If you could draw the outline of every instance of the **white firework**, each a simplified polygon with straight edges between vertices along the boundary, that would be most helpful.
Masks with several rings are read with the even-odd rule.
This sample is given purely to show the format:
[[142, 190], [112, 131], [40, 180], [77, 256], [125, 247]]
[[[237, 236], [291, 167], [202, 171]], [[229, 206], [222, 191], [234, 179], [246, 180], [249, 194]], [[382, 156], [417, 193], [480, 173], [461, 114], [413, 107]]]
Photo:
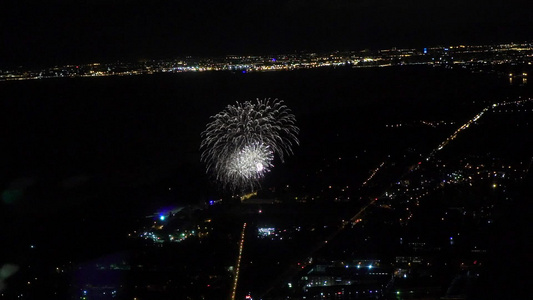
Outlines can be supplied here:
[[202, 153], [201, 160], [207, 164], [207, 171], [213, 173], [218, 181], [234, 190], [239, 189], [243, 190], [258, 184], [260, 179], [269, 171], [276, 153], [283, 163], [285, 156], [292, 154], [292, 146], [298, 143], [297, 135], [299, 130], [295, 123], [295, 117], [284, 104], [282, 100], [258, 99], [254, 102], [248, 101], [242, 103], [238, 102], [234, 105], [228, 105], [225, 110], [211, 117], [213, 121], [206, 125], [206, 129], [202, 134], [203, 139], [201, 145]]
[[218, 179], [226, 183], [233, 189], [247, 187], [252, 189], [258, 185], [260, 180], [273, 166], [272, 162], [274, 158], [274, 154], [267, 145], [259, 143], [253, 143], [238, 151], [229, 157], [223, 173], [219, 174], [224, 177]]

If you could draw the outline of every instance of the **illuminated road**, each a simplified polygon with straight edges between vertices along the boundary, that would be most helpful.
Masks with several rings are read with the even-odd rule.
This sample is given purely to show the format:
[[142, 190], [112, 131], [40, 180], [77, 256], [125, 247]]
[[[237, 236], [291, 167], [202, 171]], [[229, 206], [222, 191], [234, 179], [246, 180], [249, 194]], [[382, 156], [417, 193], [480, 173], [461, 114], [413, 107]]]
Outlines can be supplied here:
[[[477, 114], [460, 127], [454, 133], [441, 143], [428, 155], [426, 160], [428, 161], [435, 156], [437, 152], [441, 150], [445, 147], [452, 141], [457, 138], [458, 134], [469, 128], [473, 124], [479, 120], [484, 114], [490, 110], [500, 106], [521, 104], [521, 103], [533, 101], [533, 99], [527, 99], [518, 101], [497, 103], [484, 108]], [[360, 209], [349, 221], [345, 221], [340, 227], [328, 236], [325, 240], [318, 243], [308, 251], [304, 257], [305, 258], [309, 257], [322, 248], [330, 241], [338, 235], [345, 227], [351, 223], [355, 225], [359, 222], [361, 216], [369, 206], [371, 206], [380, 196], [381, 198], [389, 187], [385, 188], [383, 193], [377, 197], [372, 197], [368, 204]], [[270, 288], [259, 297], [260, 299], [264, 297], [274, 289], [282, 284], [288, 279], [296, 275], [300, 270], [305, 268], [308, 262], [303, 260], [299, 262], [292, 264], [278, 279]], [[363, 182], [362, 186], [367, 185], [369, 181], [373, 179], [378, 172], [383, 169], [385, 162], [382, 162], [376, 169], [372, 170], [370, 177]], [[422, 162], [420, 162], [410, 167], [411, 168], [398, 178], [403, 178], [413, 170], [419, 168]], [[533, 157], [531, 163], [533, 166]], [[425, 192], [426, 196], [429, 192]]]
[[231, 300], [235, 300], [239, 275], [241, 261], [245, 236], [246, 223], [243, 224], [243, 225], [240, 242], [239, 247], [239, 252], [236, 264], [235, 272], [235, 276], [232, 289]]
[[383, 161], [376, 169], [372, 170], [371, 175], [363, 182], [362, 186], [365, 186], [369, 181], [373, 179], [373, 178], [380, 170], [385, 164], [385, 161]]
[[436, 154], [436, 152], [441, 150], [457, 137], [459, 133], [468, 128], [483, 116], [485, 112], [489, 111], [489, 107], [487, 107], [477, 114], [471, 119], [469, 120], [458, 129], [435, 149], [434, 149], [426, 159], [427, 160], [428, 160]]
[[525, 99], [523, 100], [519, 100], [515, 101], [505, 102], [496, 103], [486, 107], [480, 112], [473, 117], [473, 118], [469, 120], [459, 128], [450, 136], [444, 141], [435, 149], [434, 149], [426, 159], [428, 161], [439, 151], [445, 147], [458, 136], [459, 133], [469, 128], [469, 126], [473, 124], [481, 118], [485, 113], [491, 109], [498, 107], [509, 105], [518, 105], [527, 102], [533, 101], [533, 99]]
[[[340, 228], [336, 230], [328, 236], [327, 236], [325, 240], [321, 241], [309, 250], [304, 257], [309, 257], [316, 252], [328, 244], [328, 242], [335, 238], [348, 224], [353, 223], [355, 224], [360, 217], [367, 208], [372, 205], [377, 199], [376, 197], [365, 206], [360, 209], [349, 221], [345, 221]], [[281, 284], [288, 279], [296, 275], [300, 270], [305, 268], [308, 262], [302, 260], [301, 262], [292, 264], [279, 278], [270, 288], [259, 297], [260, 300], [269, 293], [275, 288]]]

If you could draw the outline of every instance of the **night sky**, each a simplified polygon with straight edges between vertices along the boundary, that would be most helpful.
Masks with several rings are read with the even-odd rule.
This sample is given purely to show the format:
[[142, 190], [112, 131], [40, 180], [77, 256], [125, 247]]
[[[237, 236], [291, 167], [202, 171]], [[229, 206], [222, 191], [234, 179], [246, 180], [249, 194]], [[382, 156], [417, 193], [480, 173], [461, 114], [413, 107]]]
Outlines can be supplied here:
[[249, 0], [245, 1], [207, 0], [182, 1], [174, 0], [93, 0], [49, 1], [3, 0], [0, 6], [0, 66], [56, 64], [158, 58], [171, 58], [183, 55], [259, 54], [301, 51], [342, 50], [351, 49], [396, 47], [416, 47], [464, 43], [519, 42], [532, 39], [533, 5], [524, 0], [424, 0]]

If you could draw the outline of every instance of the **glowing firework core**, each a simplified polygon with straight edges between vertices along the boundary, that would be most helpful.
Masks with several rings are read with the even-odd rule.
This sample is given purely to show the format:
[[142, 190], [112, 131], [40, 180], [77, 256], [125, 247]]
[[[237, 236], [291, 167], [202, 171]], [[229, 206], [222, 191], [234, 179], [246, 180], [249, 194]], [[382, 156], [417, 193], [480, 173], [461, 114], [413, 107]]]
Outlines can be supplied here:
[[226, 171], [228, 178], [232, 183], [240, 185], [246, 185], [263, 177], [265, 173], [269, 171], [272, 166], [272, 161], [274, 157], [273, 153], [269, 148], [269, 147], [263, 144], [255, 144], [246, 146], [242, 150], [235, 153], [228, 161], [228, 165]]

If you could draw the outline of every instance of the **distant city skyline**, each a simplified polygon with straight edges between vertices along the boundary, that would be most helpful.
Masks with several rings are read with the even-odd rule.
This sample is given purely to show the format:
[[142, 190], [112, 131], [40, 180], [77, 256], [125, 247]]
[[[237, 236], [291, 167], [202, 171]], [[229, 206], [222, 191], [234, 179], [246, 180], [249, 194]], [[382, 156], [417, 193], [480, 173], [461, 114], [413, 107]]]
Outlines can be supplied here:
[[[480, 45], [450, 45], [434, 47], [414, 48], [396, 48], [373, 50], [314, 52], [304, 52], [288, 54], [254, 55], [198, 56], [186, 56], [169, 59], [154, 59], [137, 61], [95, 62], [83, 64], [71, 64], [32, 68], [25, 66], [19, 66], [15, 68], [0, 69], [0, 81], [13, 80], [29, 80], [53, 78], [95, 77], [106, 76], [123, 76], [164, 73], [227, 71], [240, 73], [280, 71], [287, 71], [328, 67], [347, 67], [358, 68], [421, 65], [443, 66], [451, 68], [459, 66], [480, 72], [483, 67], [514, 64], [526, 66], [532, 66], [533, 42]], [[524, 78], [524, 83], [527, 83], [527, 71], [523, 69], [520, 73], [509, 74], [511, 83], [514, 77]]]
[[533, 20], [526, 1], [517, 0], [507, 1], [411, 1], [404, 3], [389, 0], [371, 1], [327, 1], [323, 0], [303, 1], [274, 0], [258, 1], [139, 1], [94, 1], [62, 3], [58, 1], [39, 3], [27, 1], [11, 1], [0, 4], [0, 66], [32, 65], [78, 63], [124, 59], [132, 60], [169, 58], [184, 55], [207, 55], [287, 53], [297, 51], [313, 51], [348, 50], [366, 48], [419, 47], [443, 44], [521, 42], [531, 39]]

